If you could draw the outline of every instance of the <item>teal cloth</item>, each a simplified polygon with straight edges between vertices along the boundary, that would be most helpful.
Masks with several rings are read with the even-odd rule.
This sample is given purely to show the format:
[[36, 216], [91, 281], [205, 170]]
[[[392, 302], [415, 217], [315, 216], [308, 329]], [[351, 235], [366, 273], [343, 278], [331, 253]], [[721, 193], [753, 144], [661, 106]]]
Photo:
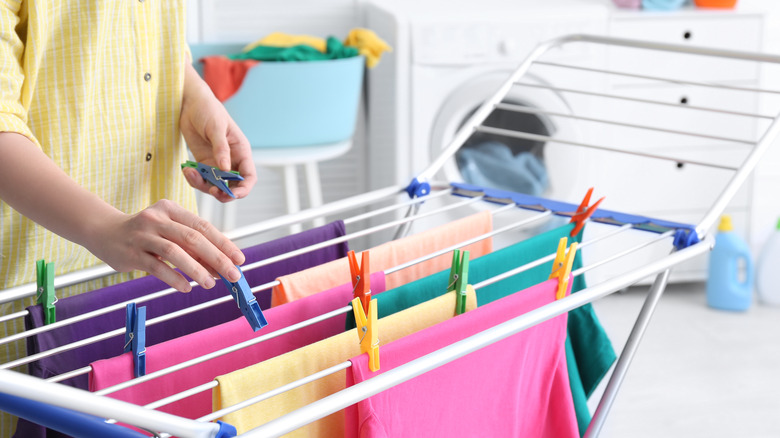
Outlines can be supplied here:
[[288, 47], [262, 46], [257, 46], [249, 51], [227, 56], [229, 59], [238, 60], [279, 61], [311, 61], [328, 60], [346, 58], [358, 56], [358, 50], [353, 47], [344, 46], [339, 40], [333, 37], [329, 37], [326, 42], [326, 52], [324, 53], [309, 45], [299, 45]]
[[[570, 382], [580, 433], [584, 434], [590, 422], [591, 416], [587, 406], [587, 399], [609, 369], [616, 358], [612, 345], [590, 304], [569, 311], [566, 346]], [[557, 248], [560, 238], [568, 236], [574, 225], [568, 224], [470, 261], [469, 270], [469, 284], [475, 284], [553, 253]], [[379, 319], [435, 298], [446, 292], [449, 280], [449, 269], [371, 297], [377, 299]], [[552, 268], [552, 260], [512, 277], [482, 288], [477, 293], [478, 306], [484, 305], [548, 279]], [[586, 285], [583, 276], [577, 276], [572, 285], [572, 293], [584, 289]], [[354, 315], [350, 311], [346, 319], [346, 330], [355, 328]], [[583, 266], [579, 251], [574, 261], [573, 270]], [[572, 240], [581, 242], [582, 232]]]

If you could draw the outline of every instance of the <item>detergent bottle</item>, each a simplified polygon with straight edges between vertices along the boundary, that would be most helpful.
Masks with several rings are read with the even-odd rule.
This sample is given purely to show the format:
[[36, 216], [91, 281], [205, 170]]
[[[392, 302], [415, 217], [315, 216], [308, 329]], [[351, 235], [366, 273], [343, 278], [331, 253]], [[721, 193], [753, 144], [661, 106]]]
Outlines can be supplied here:
[[780, 220], [778, 220], [777, 226], [768, 240], [764, 245], [758, 259], [756, 278], [756, 287], [760, 302], [768, 305], [780, 306], [780, 285], [774, 276], [780, 269]]
[[710, 254], [708, 276], [706, 286], [707, 303], [711, 307], [723, 310], [740, 311], [748, 310], [752, 302], [753, 276], [753, 266], [750, 251], [746, 242], [734, 232], [730, 216], [724, 214], [721, 219], [715, 241], [715, 246]]

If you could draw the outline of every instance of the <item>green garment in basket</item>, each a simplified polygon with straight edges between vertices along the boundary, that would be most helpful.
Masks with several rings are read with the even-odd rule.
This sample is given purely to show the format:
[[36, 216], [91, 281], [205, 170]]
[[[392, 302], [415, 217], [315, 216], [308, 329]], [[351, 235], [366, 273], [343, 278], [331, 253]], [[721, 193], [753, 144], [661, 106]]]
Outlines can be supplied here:
[[[566, 345], [567, 364], [576, 414], [581, 435], [585, 432], [590, 422], [591, 417], [587, 404], [587, 399], [609, 369], [616, 358], [612, 345], [589, 303], [569, 312]], [[561, 237], [568, 237], [574, 225], [570, 224], [532, 237], [513, 245], [472, 260], [469, 265], [469, 284], [475, 284], [555, 252]], [[446, 292], [449, 279], [449, 269], [373, 296], [377, 299], [379, 319], [434, 298]], [[477, 291], [478, 306], [484, 305], [548, 279], [552, 268], [551, 261], [497, 283], [484, 287]], [[572, 285], [572, 294], [586, 287], [583, 276], [577, 276]], [[355, 328], [354, 316], [350, 311], [347, 315], [346, 329]], [[572, 266], [574, 271], [583, 265], [579, 251]], [[581, 233], [572, 240], [581, 242]]]
[[298, 45], [290, 47], [262, 46], [257, 46], [248, 51], [227, 56], [234, 60], [282, 61], [314, 61], [347, 58], [358, 56], [358, 50], [353, 47], [344, 46], [339, 40], [333, 37], [329, 37], [326, 43], [327, 51], [324, 53], [309, 45]]

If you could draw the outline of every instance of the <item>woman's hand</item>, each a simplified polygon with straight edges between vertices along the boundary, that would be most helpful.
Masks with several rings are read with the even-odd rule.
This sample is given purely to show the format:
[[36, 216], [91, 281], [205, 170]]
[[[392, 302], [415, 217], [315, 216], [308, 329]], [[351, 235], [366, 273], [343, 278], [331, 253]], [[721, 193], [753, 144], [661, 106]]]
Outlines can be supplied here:
[[[185, 68], [184, 94], [180, 119], [180, 128], [186, 142], [196, 161], [227, 171], [237, 170], [244, 179], [231, 189], [237, 199], [247, 196], [257, 180], [255, 166], [252, 159], [251, 148], [247, 139], [215, 96], [188, 61]], [[203, 179], [195, 169], [185, 167], [183, 171], [187, 180], [192, 187], [210, 194], [222, 202], [232, 201], [231, 197]]]
[[209, 289], [215, 285], [215, 277], [219, 274], [231, 281], [238, 281], [240, 274], [234, 265], [241, 265], [245, 260], [243, 254], [236, 245], [205, 220], [195, 215], [172, 201], [162, 200], [134, 215], [126, 215], [118, 211], [108, 217], [104, 217], [87, 247], [98, 257], [114, 269], [123, 272], [139, 269], [148, 272], [180, 291], [189, 292], [191, 288], [189, 282], [166, 262], [175, 266], [203, 287]]

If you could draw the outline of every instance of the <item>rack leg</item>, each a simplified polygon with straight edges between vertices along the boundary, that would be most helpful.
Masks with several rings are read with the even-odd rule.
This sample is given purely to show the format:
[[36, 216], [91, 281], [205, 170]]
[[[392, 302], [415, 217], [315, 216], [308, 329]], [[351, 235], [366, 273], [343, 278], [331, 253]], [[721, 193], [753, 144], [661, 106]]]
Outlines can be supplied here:
[[666, 287], [671, 270], [666, 270], [657, 276], [646, 299], [617, 363], [603, 394], [589, 426], [584, 436], [586, 438], [594, 438], [599, 435], [625, 376], [655, 309]]

